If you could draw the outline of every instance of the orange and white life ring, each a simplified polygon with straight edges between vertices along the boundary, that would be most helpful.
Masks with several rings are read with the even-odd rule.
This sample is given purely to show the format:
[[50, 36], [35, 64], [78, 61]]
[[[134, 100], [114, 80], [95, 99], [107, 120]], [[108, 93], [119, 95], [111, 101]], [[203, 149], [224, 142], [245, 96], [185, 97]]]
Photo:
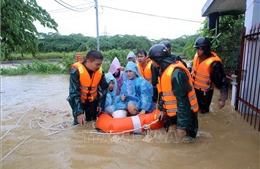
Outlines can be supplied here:
[[98, 118], [97, 122], [96, 123], [96, 129], [100, 130], [107, 133], [118, 133], [123, 132], [132, 131], [135, 133], [141, 133], [145, 131], [145, 127], [149, 127], [149, 129], [154, 130], [162, 128], [164, 125], [164, 120], [160, 121], [158, 119], [158, 115], [160, 111], [158, 109], [154, 109], [151, 113], [147, 114], [140, 114], [135, 116], [131, 116], [120, 118], [113, 118], [111, 115], [107, 114], [101, 114]]

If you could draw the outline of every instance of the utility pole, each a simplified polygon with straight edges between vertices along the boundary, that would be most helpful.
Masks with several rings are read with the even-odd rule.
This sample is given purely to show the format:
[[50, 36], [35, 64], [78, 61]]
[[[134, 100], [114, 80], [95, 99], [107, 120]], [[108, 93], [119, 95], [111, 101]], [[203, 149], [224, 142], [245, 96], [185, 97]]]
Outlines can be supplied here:
[[97, 48], [98, 52], [100, 49], [99, 45], [100, 47], [99, 40], [99, 28], [98, 13], [98, 0], [93, 0], [95, 1], [96, 15], [96, 25], [97, 39]]

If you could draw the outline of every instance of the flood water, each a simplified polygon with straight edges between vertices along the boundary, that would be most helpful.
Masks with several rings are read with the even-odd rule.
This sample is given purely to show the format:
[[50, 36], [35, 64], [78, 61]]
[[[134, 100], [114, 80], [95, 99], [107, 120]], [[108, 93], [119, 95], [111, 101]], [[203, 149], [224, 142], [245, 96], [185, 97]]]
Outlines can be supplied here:
[[181, 143], [174, 138], [165, 140], [165, 134], [164, 129], [150, 132], [146, 135], [131, 135], [127, 134], [115, 135], [98, 133], [93, 127], [95, 124], [90, 122], [83, 126], [72, 126], [72, 121], [71, 110], [66, 99], [68, 92], [68, 75], [27, 75], [25, 76], [1, 76], [1, 167], [7, 169], [35, 168], [40, 169], [63, 168], [68, 169], [93, 168], [115, 169], [128, 168], [140, 169], [145, 168], [158, 169], [163, 168], [170, 169], [174, 168], [181, 169], [258, 169], [260, 165], [259, 160], [259, 133], [242, 118], [230, 105], [230, 100], [226, 103], [226, 107], [221, 110], [217, 109], [217, 104], [218, 90], [215, 91], [210, 114], [199, 114], [199, 131], [197, 139], [191, 143]]

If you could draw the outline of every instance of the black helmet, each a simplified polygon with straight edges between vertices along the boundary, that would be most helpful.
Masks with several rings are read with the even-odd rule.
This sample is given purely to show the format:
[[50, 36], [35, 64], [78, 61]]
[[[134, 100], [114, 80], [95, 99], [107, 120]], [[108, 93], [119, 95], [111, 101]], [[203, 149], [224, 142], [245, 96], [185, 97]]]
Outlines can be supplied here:
[[170, 49], [171, 47], [171, 45], [169, 41], [162, 41], [158, 44], [164, 45], [164, 46], [168, 48], [166, 49]]
[[200, 48], [204, 50], [206, 49], [210, 49], [211, 45], [211, 43], [209, 39], [204, 37], [201, 37], [197, 38], [193, 47], [196, 48]]
[[153, 46], [149, 49], [148, 58], [149, 58], [154, 61], [158, 64], [160, 64], [163, 59], [167, 57], [168, 57], [167, 47], [164, 47], [166, 46], [159, 44], [157, 44]]

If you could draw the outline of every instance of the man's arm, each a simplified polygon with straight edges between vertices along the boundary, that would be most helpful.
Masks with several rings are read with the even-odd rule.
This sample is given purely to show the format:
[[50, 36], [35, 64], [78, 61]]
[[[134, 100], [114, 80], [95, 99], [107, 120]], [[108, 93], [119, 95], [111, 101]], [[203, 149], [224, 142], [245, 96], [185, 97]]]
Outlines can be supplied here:
[[210, 76], [212, 81], [219, 90], [220, 88], [220, 92], [221, 96], [220, 96], [219, 100], [224, 101], [226, 101], [228, 97], [228, 87], [229, 85], [226, 76], [224, 72], [223, 66], [221, 62], [213, 62], [210, 69]]
[[157, 101], [158, 97], [158, 93], [157, 86], [158, 82], [159, 72], [158, 68], [156, 68], [156, 67], [152, 65], [151, 67], [152, 73], [152, 78], [153, 92], [153, 100], [154, 102]]
[[81, 114], [83, 114], [83, 110], [81, 102], [80, 93], [81, 93], [80, 88], [79, 76], [78, 72], [76, 68], [73, 68], [70, 72], [69, 89], [69, 96], [68, 100], [72, 109], [74, 117], [76, 117]]
[[177, 116], [177, 128], [185, 130], [185, 129], [189, 129], [189, 126], [191, 118], [191, 109], [189, 100], [188, 95], [188, 91], [189, 93], [192, 89], [191, 85], [189, 84], [189, 80], [187, 74], [183, 70], [176, 68], [173, 73], [172, 80], [173, 92], [177, 100], [177, 105], [178, 109]]

